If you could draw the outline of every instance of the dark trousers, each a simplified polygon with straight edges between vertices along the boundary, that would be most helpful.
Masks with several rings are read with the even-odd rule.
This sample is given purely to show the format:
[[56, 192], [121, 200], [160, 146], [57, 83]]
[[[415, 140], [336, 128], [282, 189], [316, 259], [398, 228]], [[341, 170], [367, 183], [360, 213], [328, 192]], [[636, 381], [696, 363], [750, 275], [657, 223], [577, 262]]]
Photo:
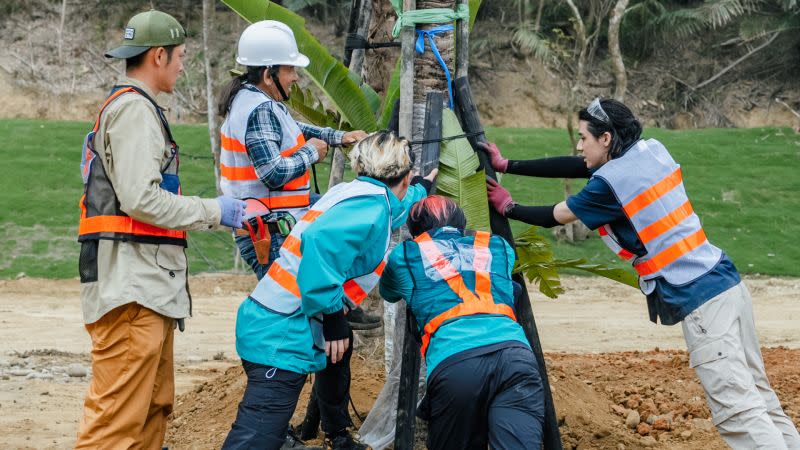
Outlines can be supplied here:
[[[236, 418], [222, 448], [226, 450], [263, 449], [279, 449], [286, 439], [287, 430], [306, 379], [305, 375], [243, 360], [242, 364], [247, 377], [247, 385], [242, 399], [239, 405]], [[323, 431], [327, 433], [335, 433], [353, 425], [347, 410], [351, 375], [349, 365], [352, 352], [352, 332], [350, 333], [351, 346], [345, 353], [342, 360], [335, 364], [328, 363], [325, 369], [317, 373], [315, 381]]]
[[328, 358], [326, 368], [315, 374], [315, 388], [317, 396], [317, 400], [320, 410], [320, 419], [323, 432], [330, 434], [339, 432], [353, 425], [348, 410], [349, 395], [351, 380], [350, 360], [352, 353], [353, 334], [351, 330], [350, 335], [350, 346], [340, 361], [333, 365]]
[[237, 416], [222, 447], [225, 450], [277, 450], [283, 445], [290, 420], [295, 410], [299, 396], [305, 383], [307, 375], [283, 370], [242, 360], [247, 379], [247, 385], [242, 399], [238, 407]]
[[455, 362], [445, 367], [437, 368], [433, 378], [429, 382], [426, 396], [420, 408], [420, 416], [429, 421], [427, 447], [432, 450], [445, 449], [516, 449], [540, 449], [542, 441], [542, 429], [544, 418], [544, 398], [542, 385], [533, 353], [529, 349], [521, 347], [507, 347], [494, 352]]

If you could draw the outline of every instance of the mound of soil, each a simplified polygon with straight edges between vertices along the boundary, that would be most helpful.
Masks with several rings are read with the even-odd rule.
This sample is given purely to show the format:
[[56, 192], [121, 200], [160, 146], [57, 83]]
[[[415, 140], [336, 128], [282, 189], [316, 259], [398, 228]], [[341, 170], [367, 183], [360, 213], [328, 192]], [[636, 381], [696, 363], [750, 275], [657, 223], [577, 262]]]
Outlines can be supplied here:
[[[691, 449], [702, 448], [710, 450], [727, 448], [712, 425], [701, 388], [688, 364], [688, 353], [677, 350], [656, 350], [649, 351], [587, 354], [547, 353], [549, 375], [563, 442], [565, 449], [631, 449], [650, 448]], [[219, 376], [178, 397], [176, 407], [167, 437], [168, 444], [173, 448], [190, 449], [220, 448], [234, 417], [246, 382], [240, 367], [231, 367]], [[800, 423], [800, 349], [778, 348], [764, 349], [764, 358], [771, 382], [783, 403], [784, 409], [796, 424]], [[357, 409], [363, 416], [369, 410], [383, 383], [384, 373], [379, 361], [367, 360], [356, 355], [353, 360], [352, 396]], [[309, 377], [292, 423], [297, 425], [303, 418], [311, 381]]]
[[[201, 450], [221, 447], [236, 415], [237, 407], [246, 386], [246, 378], [240, 365], [226, 369], [221, 375], [199, 385], [192, 391], [182, 394], [176, 398], [175, 408], [167, 435], [165, 444], [171, 448]], [[351, 395], [356, 410], [362, 418], [366, 416], [383, 385], [385, 377], [383, 367], [377, 362], [367, 361], [358, 355], [354, 355], [351, 361], [352, 376]], [[296, 425], [302, 422], [313, 382], [313, 376], [309, 376], [307, 380], [291, 423]], [[360, 425], [359, 419], [351, 409], [351, 416], [356, 426]], [[309, 443], [322, 444], [320, 440]]]

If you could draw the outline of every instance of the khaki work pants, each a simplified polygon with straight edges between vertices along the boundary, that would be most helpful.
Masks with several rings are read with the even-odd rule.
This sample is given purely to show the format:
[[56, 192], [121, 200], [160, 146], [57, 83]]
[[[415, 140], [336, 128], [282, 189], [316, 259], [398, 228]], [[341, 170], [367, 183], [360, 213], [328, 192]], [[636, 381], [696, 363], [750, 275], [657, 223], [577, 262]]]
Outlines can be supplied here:
[[171, 413], [174, 399], [173, 349], [174, 319], [160, 315], [136, 303], [130, 303], [113, 309], [96, 322], [85, 326], [92, 340], [92, 364], [93, 376], [85, 398], [84, 411], [79, 427], [76, 449], [145, 449], [160, 450], [165, 436], [167, 417]]
[[685, 318], [682, 324], [684, 335], [690, 355], [690, 366], [694, 368], [704, 389], [713, 420], [720, 434], [729, 446], [736, 450], [743, 449], [800, 449], [800, 436], [795, 426], [782, 409], [778, 398], [770, 386], [766, 373], [755, 328], [750, 293], [743, 282], [705, 303]]

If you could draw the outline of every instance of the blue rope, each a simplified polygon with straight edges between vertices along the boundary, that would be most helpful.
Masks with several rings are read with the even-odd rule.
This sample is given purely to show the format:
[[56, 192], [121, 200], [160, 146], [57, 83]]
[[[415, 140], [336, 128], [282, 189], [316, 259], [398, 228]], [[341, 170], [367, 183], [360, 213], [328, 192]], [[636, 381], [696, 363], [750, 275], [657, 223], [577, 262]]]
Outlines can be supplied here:
[[427, 30], [417, 29], [416, 31], [418, 36], [416, 41], [415, 48], [416, 52], [421, 54], [425, 52], [425, 45], [424, 38], [427, 36], [429, 40], [429, 44], [434, 55], [444, 71], [447, 82], [450, 108], [454, 110], [454, 105], [451, 74], [436, 45], [435, 40], [436, 35], [440, 33], [453, 30], [455, 26], [451, 25], [443, 25]]

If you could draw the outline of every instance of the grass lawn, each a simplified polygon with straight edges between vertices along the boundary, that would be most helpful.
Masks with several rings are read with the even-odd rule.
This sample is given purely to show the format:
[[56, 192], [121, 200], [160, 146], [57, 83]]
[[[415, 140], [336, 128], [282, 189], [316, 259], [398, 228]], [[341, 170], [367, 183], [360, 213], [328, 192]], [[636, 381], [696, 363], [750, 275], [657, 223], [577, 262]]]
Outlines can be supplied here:
[[[789, 129], [764, 129], [741, 130], [721, 129], [684, 131], [648, 130], [645, 135], [661, 139], [682, 165], [688, 192], [712, 242], [726, 250], [742, 272], [800, 276], [800, 268], [792, 263], [800, 259], [800, 247], [794, 243], [800, 227], [796, 222], [800, 208], [800, 138]], [[77, 276], [77, 256], [79, 247], [76, 241], [78, 200], [83, 190], [78, 167], [83, 136], [91, 125], [87, 123], [22, 120], [1, 120], [0, 125], [0, 157], [3, 161], [0, 179], [0, 252], [4, 257], [0, 263], [0, 278], [11, 278], [24, 271], [28, 276], [64, 278]], [[177, 125], [174, 131], [182, 150], [181, 172], [185, 195], [215, 196], [212, 164], [209, 158], [207, 127], [200, 125]], [[489, 129], [488, 134], [510, 158], [523, 159], [567, 154], [569, 146], [566, 131], [550, 129]], [[188, 253], [192, 272], [227, 270], [231, 268], [235, 249], [228, 233], [191, 232]], [[562, 180], [535, 179], [508, 175], [502, 179], [519, 203], [552, 204], [564, 198]], [[586, 257], [595, 262], [619, 264], [597, 238], [576, 245], [557, 243], [555, 249], [559, 257]], [[327, 186], [329, 164], [318, 166], [321, 188]], [[524, 231], [526, 224], [514, 223], [515, 232]], [[584, 183], [578, 179], [573, 188], [576, 192]]]

